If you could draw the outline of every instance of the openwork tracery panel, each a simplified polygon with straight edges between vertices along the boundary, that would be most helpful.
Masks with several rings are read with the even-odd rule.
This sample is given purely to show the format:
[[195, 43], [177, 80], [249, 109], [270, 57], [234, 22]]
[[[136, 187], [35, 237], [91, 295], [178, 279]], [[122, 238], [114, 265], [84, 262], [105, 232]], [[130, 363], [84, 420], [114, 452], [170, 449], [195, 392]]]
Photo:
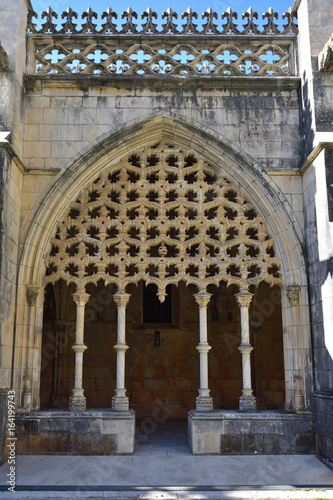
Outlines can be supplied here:
[[87, 283], [96, 283], [100, 280], [116, 284], [119, 290], [124, 290], [129, 283], [136, 283], [141, 279], [148, 283], [156, 284], [160, 300], [164, 300], [166, 286], [183, 280], [188, 284], [195, 284], [199, 290], [204, 290], [210, 284], [218, 285], [222, 280], [229, 284], [233, 283], [244, 289], [263, 281], [273, 284], [281, 284], [279, 259], [275, 254], [274, 243], [268, 232], [265, 223], [239, 187], [227, 179], [218, 171], [190, 151], [161, 143], [132, 154], [115, 166], [105, 170], [92, 182], [83, 188], [77, 200], [71, 204], [64, 219], [58, 224], [57, 234], [51, 239], [52, 249], [46, 260], [47, 270], [45, 283], [54, 282], [61, 278], [68, 282], [74, 282], [79, 290], [83, 290]]
[[28, 73], [41, 76], [46, 75], [52, 79], [66, 75], [78, 76], [90, 75], [114, 78], [149, 76], [167, 78], [184, 77], [267, 76], [278, 77], [296, 74], [294, 51], [297, 30], [292, 9], [282, 14], [286, 24], [279, 25], [278, 14], [270, 8], [262, 14], [263, 24], [259, 21], [260, 16], [250, 8], [238, 19], [238, 14], [229, 8], [219, 15], [210, 8], [200, 16], [190, 8], [180, 16], [169, 7], [160, 17], [150, 8], [140, 15], [130, 8], [123, 12], [121, 17], [109, 7], [100, 17], [90, 8], [80, 16], [70, 8], [58, 15], [50, 7], [39, 16], [32, 10], [28, 13], [27, 35], [30, 40], [28, 58]]

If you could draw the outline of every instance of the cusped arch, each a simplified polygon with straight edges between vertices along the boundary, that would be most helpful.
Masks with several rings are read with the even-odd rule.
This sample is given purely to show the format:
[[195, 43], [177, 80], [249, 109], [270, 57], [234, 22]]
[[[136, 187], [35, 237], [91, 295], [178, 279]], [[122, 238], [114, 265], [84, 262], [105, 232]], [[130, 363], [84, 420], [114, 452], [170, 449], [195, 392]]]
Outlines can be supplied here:
[[41, 202], [35, 208], [30, 220], [22, 250], [19, 280], [19, 284], [40, 283], [45, 272], [44, 258], [50, 248], [50, 238], [54, 235], [57, 224], [67, 207], [78, 196], [82, 186], [92, 181], [102, 170], [119, 162], [130, 153], [141, 147], [154, 145], [157, 141], [171, 142], [176, 146], [189, 148], [201, 158], [223, 172], [242, 189], [261, 215], [275, 241], [277, 252], [281, 260], [283, 280], [286, 285], [298, 284], [306, 287], [306, 278], [304, 260], [299, 239], [301, 232], [297, 222], [283, 196], [275, 187], [267, 174], [245, 153], [234, 147], [222, 137], [205, 127], [191, 125], [163, 116], [139, 124], [135, 124], [105, 139], [101, 139], [95, 147], [85, 152], [68, 168], [63, 170], [56, 176]]
[[120, 292], [124, 292], [127, 285], [142, 281], [156, 285], [159, 298], [164, 301], [167, 285], [183, 282], [195, 285], [200, 292], [205, 292], [208, 285], [218, 285], [221, 281], [237, 285], [243, 292], [263, 281], [273, 284], [282, 285], [280, 259], [275, 255], [274, 243], [263, 220], [239, 186], [225, 177], [221, 171], [200, 158], [188, 147], [180, 147], [160, 142], [136, 150], [114, 165], [101, 171], [98, 176], [81, 188], [79, 195], [68, 207], [57, 227], [57, 232], [51, 240], [52, 248], [46, 259], [47, 271], [44, 284], [62, 279], [68, 283], [74, 282], [79, 292], [84, 293], [86, 285], [102, 280], [107, 284], [114, 283]]

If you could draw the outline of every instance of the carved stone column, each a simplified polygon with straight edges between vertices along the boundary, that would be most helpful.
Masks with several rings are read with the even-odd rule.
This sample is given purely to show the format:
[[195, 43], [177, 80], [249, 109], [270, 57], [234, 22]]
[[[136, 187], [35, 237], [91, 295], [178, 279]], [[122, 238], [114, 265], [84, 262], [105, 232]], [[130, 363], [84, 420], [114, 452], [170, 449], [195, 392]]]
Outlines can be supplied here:
[[[303, 412], [305, 407], [304, 394], [304, 384], [302, 375], [302, 371], [298, 368], [302, 366], [303, 353], [299, 349], [294, 349], [294, 371], [292, 379], [292, 393], [293, 409], [297, 412]], [[300, 321], [299, 314], [299, 304], [300, 286], [296, 285], [286, 286], [286, 291], [289, 302], [289, 316], [291, 320], [290, 323], [294, 325], [293, 330], [294, 335], [297, 336], [297, 330], [299, 330]], [[300, 335], [300, 331], [298, 331], [298, 335]]]
[[29, 306], [29, 323], [28, 338], [26, 360], [26, 369], [25, 373], [23, 377], [24, 382], [23, 403], [23, 407], [28, 413], [31, 409], [32, 399], [32, 373], [33, 369], [32, 364], [32, 359], [31, 352], [33, 348], [33, 342], [34, 320], [35, 308], [38, 296], [39, 290], [39, 286], [35, 285], [28, 285], [26, 288], [26, 296], [27, 302]]
[[256, 399], [253, 395], [251, 380], [251, 368], [250, 355], [253, 348], [250, 343], [249, 328], [249, 307], [253, 296], [254, 295], [246, 291], [241, 291], [235, 296], [240, 307], [241, 317], [241, 344], [239, 349], [242, 354], [243, 389], [239, 407], [241, 411], [256, 411]]
[[72, 395], [69, 401], [69, 411], [85, 411], [86, 407], [86, 400], [82, 386], [83, 370], [83, 353], [87, 347], [83, 344], [84, 336], [84, 318], [85, 306], [89, 299], [90, 295], [85, 293], [77, 293], [72, 295], [77, 307], [76, 312], [76, 336], [75, 343], [72, 347], [75, 353], [75, 382], [74, 387], [72, 390]]
[[207, 341], [207, 306], [211, 296], [211, 294], [204, 292], [200, 292], [194, 295], [196, 301], [199, 306], [199, 316], [200, 338], [200, 342], [196, 348], [200, 354], [200, 382], [199, 395], [196, 400], [196, 409], [199, 411], [213, 411], [213, 400], [210, 395], [210, 391], [208, 387], [208, 353], [211, 348]]
[[129, 411], [129, 401], [126, 395], [125, 382], [125, 353], [128, 348], [125, 341], [126, 331], [126, 308], [131, 294], [119, 291], [113, 296], [117, 306], [117, 344], [113, 347], [117, 352], [117, 371], [115, 395], [112, 399], [112, 409], [116, 411]]

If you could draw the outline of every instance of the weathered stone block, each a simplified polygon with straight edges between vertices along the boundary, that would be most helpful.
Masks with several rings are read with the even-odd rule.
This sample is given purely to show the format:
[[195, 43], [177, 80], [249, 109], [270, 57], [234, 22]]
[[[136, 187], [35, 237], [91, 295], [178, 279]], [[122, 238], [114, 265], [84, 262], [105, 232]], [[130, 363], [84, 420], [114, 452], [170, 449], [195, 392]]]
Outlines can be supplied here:
[[45, 412], [37, 412], [17, 417], [16, 433], [18, 440], [17, 454], [41, 454], [45, 453], [60, 454], [64, 453], [71, 454], [105, 455], [122, 454], [132, 454], [134, 450], [135, 416], [133, 410], [122, 414], [105, 410], [107, 411], [91, 411], [75, 413], [57, 411]]
[[236, 412], [218, 411], [203, 414], [195, 411], [191, 411], [188, 418], [189, 432], [189, 444], [193, 454], [276, 454], [313, 453], [314, 445], [312, 423], [312, 417], [281, 412], [261, 412], [246, 414]]

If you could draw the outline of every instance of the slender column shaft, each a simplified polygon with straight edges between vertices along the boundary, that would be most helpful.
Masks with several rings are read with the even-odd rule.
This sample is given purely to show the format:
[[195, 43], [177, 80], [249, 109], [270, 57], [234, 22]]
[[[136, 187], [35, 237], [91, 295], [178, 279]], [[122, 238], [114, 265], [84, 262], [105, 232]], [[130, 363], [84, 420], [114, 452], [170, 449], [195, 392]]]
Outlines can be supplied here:
[[23, 377], [24, 383], [23, 402], [23, 406], [26, 411], [30, 411], [32, 403], [32, 379], [33, 369], [32, 354], [34, 341], [33, 341], [35, 318], [36, 310], [35, 312], [37, 298], [39, 291], [39, 286], [35, 285], [28, 285], [26, 291], [26, 298], [29, 306], [28, 333], [28, 341], [26, 349], [26, 360], [25, 373]]
[[197, 346], [200, 356], [200, 382], [199, 395], [196, 401], [196, 409], [200, 411], [209, 411], [213, 410], [213, 400], [210, 395], [210, 391], [208, 387], [208, 353], [211, 348], [207, 341], [207, 305], [212, 295], [206, 292], [200, 292], [194, 295], [194, 296], [199, 307], [199, 317], [200, 339], [199, 345]]
[[199, 312], [200, 341], [199, 347], [206, 347], [205, 351], [199, 350], [200, 354], [200, 388], [208, 388], [208, 353], [207, 346], [208, 348], [207, 337], [207, 309], [204, 307], [200, 307]]
[[250, 343], [249, 324], [249, 308], [253, 295], [247, 291], [241, 291], [236, 295], [237, 301], [240, 307], [241, 319], [241, 344], [239, 349], [242, 354], [242, 362], [243, 388], [242, 395], [240, 398], [240, 410], [245, 411], [256, 411], [256, 399], [253, 395], [251, 379], [251, 363], [250, 356], [253, 349]]
[[89, 299], [89, 294], [83, 293], [73, 294], [73, 298], [76, 304], [76, 336], [75, 343], [72, 347], [75, 353], [75, 375], [74, 388], [72, 391], [72, 395], [69, 402], [69, 411], [84, 411], [86, 408], [86, 399], [84, 395], [84, 391], [82, 386], [83, 370], [83, 353], [87, 347], [83, 344], [84, 336], [84, 322], [85, 306]]
[[114, 295], [114, 299], [117, 305], [117, 343], [114, 347], [117, 352], [117, 373], [115, 395], [112, 399], [112, 409], [119, 411], [127, 411], [129, 408], [129, 401], [126, 395], [125, 382], [125, 353], [128, 348], [126, 344], [126, 307], [129, 301], [130, 295], [124, 292], [119, 291]]

